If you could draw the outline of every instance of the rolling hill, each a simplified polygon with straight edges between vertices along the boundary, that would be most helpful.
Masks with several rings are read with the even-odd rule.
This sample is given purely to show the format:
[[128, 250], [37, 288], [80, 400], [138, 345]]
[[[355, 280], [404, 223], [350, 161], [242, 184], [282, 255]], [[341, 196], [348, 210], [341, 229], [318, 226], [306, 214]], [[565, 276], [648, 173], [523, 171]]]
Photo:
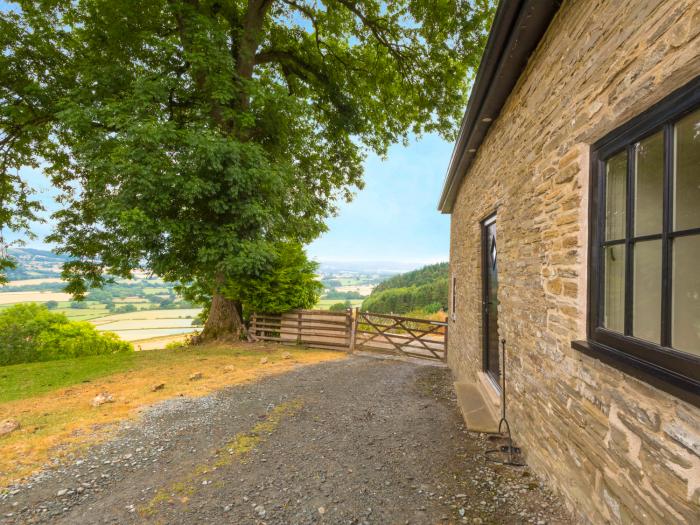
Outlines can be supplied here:
[[378, 313], [393, 313], [398, 314], [415, 313], [432, 314], [441, 310], [446, 311], [448, 306], [449, 274], [448, 263], [444, 262], [423, 267], [423, 268], [395, 276], [379, 284], [362, 304], [362, 310]]

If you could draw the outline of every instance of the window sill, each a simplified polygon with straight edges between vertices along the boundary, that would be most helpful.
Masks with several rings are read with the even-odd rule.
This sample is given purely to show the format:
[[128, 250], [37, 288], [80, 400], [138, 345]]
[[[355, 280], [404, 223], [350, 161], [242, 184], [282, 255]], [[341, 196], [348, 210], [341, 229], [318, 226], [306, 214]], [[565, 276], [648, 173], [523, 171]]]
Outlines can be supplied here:
[[678, 375], [670, 371], [641, 360], [614, 348], [591, 341], [580, 340], [570, 342], [573, 348], [614, 368], [641, 381], [649, 384], [682, 400], [700, 408], [700, 384], [692, 379]]

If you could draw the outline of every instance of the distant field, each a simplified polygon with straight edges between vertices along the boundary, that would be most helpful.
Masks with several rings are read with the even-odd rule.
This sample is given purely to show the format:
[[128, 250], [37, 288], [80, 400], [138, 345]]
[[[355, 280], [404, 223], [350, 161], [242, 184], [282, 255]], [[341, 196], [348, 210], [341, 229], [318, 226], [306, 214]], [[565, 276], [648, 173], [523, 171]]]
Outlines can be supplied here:
[[[156, 338], [160, 339], [169, 336], [181, 335], [193, 333], [198, 330], [195, 327], [189, 326], [188, 327], [161, 329], [146, 329], [144, 328], [136, 330], [114, 331], [105, 329], [102, 331], [110, 331], [119, 336], [122, 340], [134, 343], [135, 347], [141, 346], [140, 343], [145, 341], [149, 341]], [[159, 347], [163, 348], [165, 345]]]
[[0, 304], [8, 304], [32, 302], [43, 303], [53, 300], [54, 301], [67, 301], [71, 298], [70, 294], [59, 292], [5, 292], [0, 294]]
[[[315, 308], [324, 310], [327, 309], [334, 304], [339, 303], [344, 303], [346, 300], [336, 299], [321, 299], [315, 306]], [[361, 306], [363, 299], [354, 299], [349, 301], [352, 307], [357, 307]]]
[[99, 307], [84, 309], [58, 308], [53, 311], [62, 313], [68, 317], [71, 321], [86, 321], [105, 316], [110, 314], [109, 310], [108, 310], [101, 305]]
[[48, 283], [59, 283], [64, 281], [59, 278], [53, 278], [47, 277], [45, 278], [36, 278], [32, 279], [16, 280], [8, 282], [6, 286], [19, 286], [34, 285]]
[[189, 315], [193, 317], [199, 314], [201, 310], [200, 308], [194, 308], [190, 309], [174, 309], [152, 310], [134, 312], [118, 314], [113, 314], [104, 317], [100, 320], [109, 321], [133, 320], [136, 319], [144, 320], [151, 319], [176, 318], [187, 318]]
[[[85, 302], [86, 308], [71, 308], [70, 294], [57, 292], [2, 292], [0, 296], [0, 309], [6, 308], [13, 304], [34, 302], [43, 303], [50, 301], [58, 301], [58, 307], [51, 311], [65, 315], [72, 321], [89, 321], [100, 331], [108, 331], [116, 333], [123, 340], [133, 342], [155, 339], [138, 346], [153, 348], [162, 347], [168, 342], [182, 335], [193, 333], [202, 328], [192, 327], [192, 321], [200, 312], [201, 308], [144, 310], [141, 308], [151, 308], [154, 304], [147, 302], [135, 302], [144, 300], [136, 297], [129, 297], [127, 302], [140, 309], [135, 312], [113, 314], [101, 303], [90, 301]], [[22, 281], [14, 281], [14, 283], [33, 284], [34, 278]]]
[[130, 296], [128, 297], [120, 298], [116, 298], [114, 299], [114, 303], [144, 303], [148, 302], [146, 300], [145, 302], [143, 297], [134, 296]]
[[[199, 314], [201, 309], [196, 308], [192, 309], [170, 309], [141, 311], [119, 314], [106, 315], [89, 320], [100, 331], [109, 331], [115, 333], [122, 339], [126, 341], [135, 342], [136, 346], [140, 346], [138, 342], [156, 338], [161, 339], [170, 336], [192, 333], [199, 329], [191, 325], [194, 317]], [[152, 348], [153, 344], [143, 345]], [[163, 340], [163, 347], [167, 341]]]
[[363, 283], [363, 281], [356, 278], [351, 278], [344, 277], [336, 279], [341, 283], [342, 286], [349, 286], [358, 285], [362, 283]]
[[364, 296], [369, 296], [372, 292], [376, 285], [370, 284], [362, 284], [360, 285], [346, 285], [336, 288], [336, 291], [341, 292], [357, 292]]

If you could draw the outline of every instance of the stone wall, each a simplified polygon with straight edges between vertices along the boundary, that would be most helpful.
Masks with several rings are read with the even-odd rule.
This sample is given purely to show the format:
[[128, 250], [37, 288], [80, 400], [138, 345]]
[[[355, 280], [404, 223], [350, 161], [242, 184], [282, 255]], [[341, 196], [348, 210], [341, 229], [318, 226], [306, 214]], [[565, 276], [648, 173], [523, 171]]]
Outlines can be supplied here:
[[456, 320], [451, 322], [449, 361], [458, 379], [474, 379], [481, 366], [481, 318], [480, 221], [496, 210], [499, 266], [499, 334], [508, 341], [509, 418], [517, 441], [524, 448], [529, 464], [561, 491], [582, 520], [597, 523], [700, 523], [700, 410], [571, 348], [571, 340], [585, 339], [589, 145], [700, 74], [700, 3], [693, 0], [565, 1], [486, 138], [460, 189], [451, 220], [451, 272], [457, 276]]

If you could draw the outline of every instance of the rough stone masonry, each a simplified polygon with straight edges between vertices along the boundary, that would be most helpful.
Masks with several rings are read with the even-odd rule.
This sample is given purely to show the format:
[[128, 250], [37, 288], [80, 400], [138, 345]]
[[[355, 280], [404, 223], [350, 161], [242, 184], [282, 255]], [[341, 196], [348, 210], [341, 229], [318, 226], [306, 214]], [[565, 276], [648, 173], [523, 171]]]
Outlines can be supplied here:
[[692, 0], [565, 0], [483, 143], [461, 187], [453, 210], [451, 230], [451, 273], [456, 276], [456, 316], [450, 327], [449, 363], [460, 379], [473, 380], [481, 369], [481, 272], [480, 221], [497, 209], [499, 276], [499, 335], [508, 341], [509, 411], [516, 440], [523, 446], [529, 463], [556, 487], [582, 519], [595, 523], [700, 523], [700, 410], [571, 348], [571, 340], [585, 339], [589, 145], [700, 74], [700, 3]]

